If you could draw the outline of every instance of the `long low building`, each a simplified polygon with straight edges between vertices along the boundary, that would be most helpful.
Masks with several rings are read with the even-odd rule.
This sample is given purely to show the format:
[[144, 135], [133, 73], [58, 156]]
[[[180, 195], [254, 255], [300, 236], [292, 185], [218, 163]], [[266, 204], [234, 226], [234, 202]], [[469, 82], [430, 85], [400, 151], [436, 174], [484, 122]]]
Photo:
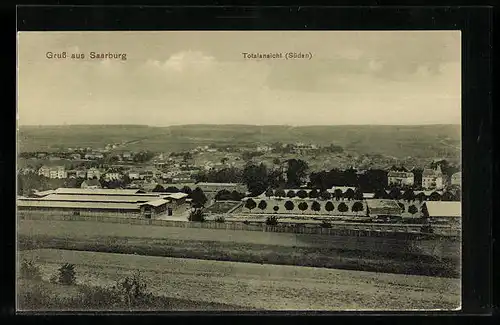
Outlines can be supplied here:
[[137, 190], [113, 190], [91, 189], [76, 189], [61, 188], [51, 191], [39, 192], [36, 198], [18, 197], [17, 202], [17, 210], [22, 213], [33, 212], [41, 212], [49, 214], [70, 215], [111, 216], [136, 217], [154, 218], [164, 215], [173, 215], [173, 211], [179, 206], [185, 203], [188, 195], [183, 193], [147, 193]]
[[424, 217], [428, 218], [431, 223], [441, 223], [456, 224], [460, 224], [462, 215], [461, 202], [454, 202], [432, 201], [428, 201], [423, 204], [422, 210]]

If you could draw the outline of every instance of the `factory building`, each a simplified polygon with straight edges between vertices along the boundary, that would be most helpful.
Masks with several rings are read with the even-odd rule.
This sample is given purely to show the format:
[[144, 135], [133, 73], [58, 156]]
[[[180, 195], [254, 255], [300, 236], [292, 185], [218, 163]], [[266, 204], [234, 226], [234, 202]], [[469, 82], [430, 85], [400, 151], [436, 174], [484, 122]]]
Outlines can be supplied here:
[[61, 188], [51, 191], [37, 192], [33, 198], [22, 197], [18, 197], [17, 202], [17, 211], [21, 213], [42, 213], [47, 214], [70, 215], [103, 216], [145, 218], [155, 218], [173, 215], [175, 210], [185, 203], [187, 194], [181, 193], [145, 193], [141, 190], [129, 189], [89, 189], [67, 188]]

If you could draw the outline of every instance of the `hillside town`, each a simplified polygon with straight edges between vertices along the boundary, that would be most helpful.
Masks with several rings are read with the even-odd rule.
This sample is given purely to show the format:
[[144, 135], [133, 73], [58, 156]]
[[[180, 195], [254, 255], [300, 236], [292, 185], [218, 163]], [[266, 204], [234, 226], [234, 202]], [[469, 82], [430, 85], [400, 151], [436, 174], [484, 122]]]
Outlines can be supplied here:
[[[186, 151], [166, 153], [116, 151], [118, 145], [110, 144], [101, 149], [83, 148], [69, 148], [63, 152], [37, 152], [23, 153], [19, 156], [25, 160], [25, 166], [18, 170], [18, 210], [46, 211], [50, 202], [52, 210], [61, 211], [67, 206], [74, 214], [82, 215], [76, 205], [72, 208], [71, 202], [87, 199], [96, 204], [93, 214], [110, 215], [136, 211], [128, 216], [140, 217], [146, 194], [153, 202], [153, 215], [148, 213], [147, 217], [182, 220], [194, 220], [193, 211], [199, 211], [199, 219], [224, 219], [228, 221], [252, 221], [269, 222], [269, 218], [278, 218], [283, 222], [292, 222], [309, 215], [309, 221], [318, 220], [330, 217], [339, 220], [359, 221], [370, 214], [370, 220], [409, 220], [414, 223], [422, 222], [427, 208], [426, 201], [441, 202], [436, 205], [452, 206], [446, 202], [460, 202], [461, 175], [459, 167], [444, 159], [431, 161], [426, 168], [392, 165], [385, 168], [357, 168], [353, 166], [328, 170], [312, 170], [305, 159], [313, 157], [317, 151], [343, 155], [343, 147], [332, 145], [324, 147], [305, 143], [281, 144], [258, 144], [252, 148], [201, 146]], [[135, 209], [129, 210], [119, 207], [103, 211], [98, 205], [104, 202], [114, 202], [110, 193], [140, 196], [140, 200], [129, 198]], [[392, 213], [375, 214], [377, 204], [392, 206]], [[330, 199], [342, 200], [336, 209]], [[55, 202], [66, 201], [64, 207], [57, 208]], [[193, 194], [197, 191], [198, 202], [193, 202]], [[81, 189], [78, 195], [72, 189]]]

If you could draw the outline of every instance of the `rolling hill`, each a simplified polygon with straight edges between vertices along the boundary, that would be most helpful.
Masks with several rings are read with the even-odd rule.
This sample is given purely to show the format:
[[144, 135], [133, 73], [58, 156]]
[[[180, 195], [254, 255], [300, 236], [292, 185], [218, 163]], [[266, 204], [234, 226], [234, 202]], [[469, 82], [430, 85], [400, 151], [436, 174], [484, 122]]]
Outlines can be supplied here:
[[73, 147], [89, 147], [98, 148], [110, 143], [123, 143], [126, 150], [146, 150], [167, 152], [183, 150], [202, 145], [214, 144], [223, 145], [229, 144], [238, 145], [279, 142], [288, 143], [302, 142], [322, 145], [335, 144], [360, 154], [375, 153], [401, 158], [409, 156], [418, 157], [455, 157], [460, 155], [461, 130], [459, 125], [435, 125], [395, 126], [373, 125], [325, 126], [294, 126], [278, 125], [274, 126], [238, 125], [187, 125], [163, 127], [154, 127], [138, 125], [68, 125], [66, 126], [21, 126], [18, 133], [18, 147], [20, 152], [33, 151], [51, 151]]

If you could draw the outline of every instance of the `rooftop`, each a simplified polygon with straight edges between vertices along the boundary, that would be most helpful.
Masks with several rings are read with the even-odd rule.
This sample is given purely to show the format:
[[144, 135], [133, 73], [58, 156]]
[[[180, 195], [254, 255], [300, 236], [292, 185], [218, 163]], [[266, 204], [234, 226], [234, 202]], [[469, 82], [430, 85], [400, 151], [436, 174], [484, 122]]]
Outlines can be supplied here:
[[39, 199], [22, 199], [18, 198], [17, 203], [17, 207], [35, 207], [58, 208], [69, 208], [92, 209], [112, 209], [129, 210], [134, 211], [139, 209], [138, 203], [104, 203], [100, 202], [97, 204], [94, 202], [79, 202], [65, 201], [61, 202]]
[[54, 193], [59, 194], [65, 194], [84, 195], [88, 194], [101, 195], [132, 195], [139, 194], [145, 192], [138, 189], [92, 189], [72, 188], [59, 188], [55, 190], [54, 189]]
[[424, 202], [426, 206], [430, 217], [461, 217], [461, 202], [453, 202], [433, 201]]
[[142, 205], [146, 205], [156, 207], [163, 205], [167, 203], [168, 203], [168, 201], [163, 199], [158, 199], [156, 200], [150, 201], [143, 203], [139, 204], [142, 206]]

